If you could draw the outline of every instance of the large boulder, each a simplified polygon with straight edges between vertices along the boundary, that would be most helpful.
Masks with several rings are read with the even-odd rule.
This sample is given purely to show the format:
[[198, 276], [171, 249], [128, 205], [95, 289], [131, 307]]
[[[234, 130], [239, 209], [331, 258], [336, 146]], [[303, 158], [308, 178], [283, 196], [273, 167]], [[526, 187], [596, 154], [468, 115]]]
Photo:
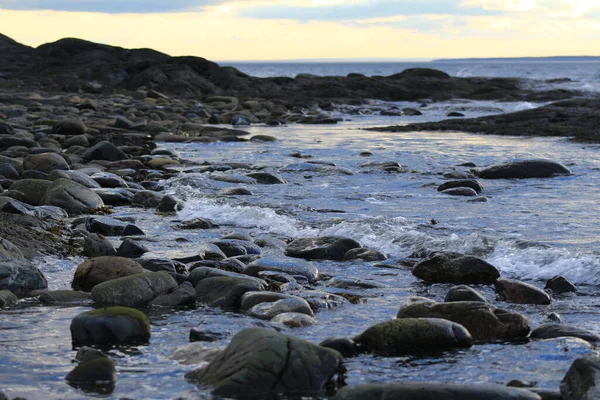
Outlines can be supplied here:
[[189, 372], [185, 377], [196, 384], [213, 386], [212, 394], [221, 397], [235, 397], [264, 398], [273, 394], [306, 395], [319, 394], [341, 368], [344, 359], [337, 351], [312, 344], [305, 340], [283, 335], [271, 330], [256, 328], [249, 328], [241, 331], [234, 337], [228, 347], [210, 362], [206, 368]]
[[518, 314], [499, 309], [489, 304], [475, 301], [462, 301], [441, 303], [431, 302], [419, 302], [406, 305], [399, 310], [396, 318], [440, 318], [455, 322], [465, 327], [476, 341], [494, 341], [528, 337], [530, 327], [526, 317]]
[[70, 328], [73, 344], [76, 346], [89, 345], [96, 345], [103, 346], [116, 344], [141, 343], [148, 342], [151, 336], [150, 323], [148, 317], [140, 311], [135, 309], [124, 307], [109, 307], [85, 312], [75, 317], [71, 323]]
[[528, 160], [518, 161], [495, 165], [474, 171], [478, 177], [485, 179], [509, 179], [540, 178], [544, 178], [562, 175], [570, 175], [571, 171], [566, 167], [559, 163], [554, 161], [542, 159]]
[[111, 143], [107, 141], [101, 141], [93, 146], [87, 150], [82, 154], [82, 158], [86, 160], [120, 161], [128, 158], [126, 154], [121, 150], [117, 147]]
[[560, 390], [563, 400], [592, 400], [600, 398], [600, 357], [596, 356], [582, 357], [575, 360], [569, 369], [566, 375], [561, 382], [560, 386]]
[[530, 304], [547, 305], [551, 304], [551, 297], [544, 291], [534, 286], [517, 280], [507, 279], [498, 279], [495, 284], [497, 294], [502, 300], [519, 304]]
[[419, 263], [412, 270], [413, 275], [425, 281], [432, 283], [474, 284], [490, 284], [495, 282], [500, 276], [499, 271], [493, 266], [485, 261], [475, 257], [467, 256], [457, 253], [440, 253]]
[[23, 179], [15, 182], [10, 186], [10, 190], [21, 192], [25, 196], [21, 199], [29, 205], [38, 206], [44, 195], [47, 189], [52, 186], [52, 182], [48, 180], [32, 179]]
[[44, 153], [38, 154], [31, 155], [25, 158], [23, 162], [23, 166], [24, 170], [34, 170], [46, 173], [47, 174], [54, 170], [69, 170], [70, 168], [67, 162], [63, 157], [56, 153]]
[[92, 290], [94, 286], [107, 281], [127, 276], [138, 274], [145, 272], [141, 265], [130, 259], [121, 257], [109, 256], [101, 256], [85, 261], [77, 267], [72, 284], [72, 289], [88, 292]]
[[95, 193], [86, 187], [68, 179], [57, 179], [46, 191], [43, 197], [40, 201], [40, 205], [47, 205], [56, 206], [64, 209], [70, 216], [79, 215], [91, 210], [104, 206], [102, 199]]
[[239, 309], [241, 305], [241, 298], [246, 292], [257, 291], [263, 291], [267, 287], [256, 279], [250, 277], [220, 276], [201, 279], [196, 286], [196, 295], [199, 302], [204, 303], [212, 307], [218, 307], [226, 309]]
[[600, 336], [588, 330], [560, 323], [548, 323], [539, 326], [531, 332], [531, 338], [540, 339], [548, 339], [560, 337], [574, 337], [593, 342], [600, 342]]
[[308, 238], [300, 238], [293, 241], [288, 245], [285, 251], [286, 255], [291, 257], [309, 259], [320, 259], [343, 260], [346, 253], [352, 249], [361, 247], [360, 243], [352, 239], [341, 237], [334, 237], [324, 236], [326, 237]]
[[159, 296], [164, 295], [174, 290], [178, 285], [174, 278], [166, 272], [145, 272], [147, 273], [138, 274], [115, 279], [98, 284], [91, 291], [92, 300], [97, 304], [137, 307], [146, 305]]
[[412, 354], [425, 354], [457, 348], [471, 347], [473, 340], [469, 332], [461, 325], [444, 319], [428, 318], [401, 318], [377, 324], [369, 328], [353, 340], [365, 351], [384, 356], [400, 356]]
[[346, 386], [336, 393], [332, 400], [405, 400], [510, 400], [541, 400], [540, 396], [528, 390], [491, 384], [480, 385], [468, 384], [455, 384], [420, 382], [406, 382], [404, 383], [380, 384], [365, 384], [353, 386]]
[[256, 276], [262, 271], [271, 271], [282, 272], [294, 276], [303, 276], [310, 282], [314, 281], [318, 278], [319, 274], [318, 270], [315, 265], [302, 259], [298, 259], [275, 254], [268, 254], [252, 262], [245, 268], [244, 273], [249, 275]]
[[48, 285], [46, 279], [42, 273], [35, 265], [28, 261], [23, 259], [11, 260], [0, 261], [0, 290], [8, 290], [17, 296], [24, 297], [34, 290], [46, 289]]

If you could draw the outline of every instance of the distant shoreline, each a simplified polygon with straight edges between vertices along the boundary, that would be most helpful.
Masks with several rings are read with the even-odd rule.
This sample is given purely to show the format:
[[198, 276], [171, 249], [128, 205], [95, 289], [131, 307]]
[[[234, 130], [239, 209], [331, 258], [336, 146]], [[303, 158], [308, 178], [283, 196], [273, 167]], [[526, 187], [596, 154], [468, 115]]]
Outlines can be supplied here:
[[600, 56], [553, 56], [551, 57], [524, 57], [502, 58], [470, 58], [448, 59], [436, 59], [431, 61], [431, 63], [453, 63], [476, 62], [482, 63], [513, 62], [522, 62], [526, 63], [531, 62], [600, 62]]
[[555, 57], [491, 58], [470, 58], [423, 60], [406, 59], [390, 60], [381, 60], [375, 59], [371, 60], [363, 59], [358, 59], [354, 60], [348, 59], [308, 59], [286, 60], [217, 60], [216, 62], [221, 65], [246, 64], [250, 65], [271, 64], [374, 64], [438, 64], [461, 63], [538, 63], [542, 62], [561, 63], [584, 62], [600, 62], [600, 56], [583, 56], [579, 57], [571, 56], [557, 56]]

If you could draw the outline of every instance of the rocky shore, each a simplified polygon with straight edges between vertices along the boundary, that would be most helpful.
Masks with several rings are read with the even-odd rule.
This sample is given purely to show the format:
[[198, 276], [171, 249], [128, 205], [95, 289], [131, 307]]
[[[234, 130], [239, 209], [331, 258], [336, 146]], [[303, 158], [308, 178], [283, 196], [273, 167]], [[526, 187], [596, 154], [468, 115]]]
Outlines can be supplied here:
[[[393, 382], [346, 386], [347, 361], [363, 353], [382, 358], [407, 356], [422, 357], [494, 343], [506, 345], [568, 337], [578, 339], [590, 347], [600, 339], [595, 333], [561, 322], [557, 313], [535, 328], [524, 314], [503, 308], [508, 304], [536, 305], [544, 313], [555, 298], [578, 289], [561, 276], [549, 281], [545, 289], [501, 275], [496, 267], [477, 257], [459, 253], [426, 251], [388, 265], [387, 255], [344, 236], [293, 237], [253, 236], [224, 229], [207, 218], [179, 221], [175, 228], [182, 231], [210, 230], [215, 239], [193, 244], [193, 248], [150, 251], [144, 241], [145, 231], [130, 219], [110, 216], [120, 207], [138, 208], [170, 223], [181, 207], [180, 199], [165, 192], [163, 181], [190, 172], [214, 172], [213, 179], [236, 184], [285, 185], [286, 181], [277, 172], [244, 163], [198, 164], [185, 159], [159, 142], [274, 141], [267, 135], [251, 136], [242, 128], [250, 124], [335, 123], [326, 111], [335, 101], [356, 104], [368, 99], [401, 100], [464, 98], [543, 101], [578, 93], [530, 92], [513, 79], [457, 79], [432, 70], [406, 71], [391, 77], [348, 76], [343, 78], [300, 76], [294, 79], [256, 79], [198, 58], [174, 58], [149, 50], [127, 50], [70, 39], [32, 49], [0, 36], [0, 302], [5, 311], [34, 304], [46, 307], [93, 307], [71, 319], [70, 330], [76, 365], [65, 377], [66, 383], [87, 393], [109, 395], [117, 385], [119, 360], [110, 351], [153, 342], [149, 310], [159, 309], [166, 314], [197, 307], [213, 308], [252, 318], [256, 326], [236, 332], [223, 350], [204, 349], [202, 343], [217, 340], [207, 326], [191, 329], [189, 346], [174, 352], [175, 360], [199, 367], [171, 379], [191, 382], [219, 397], [262, 398], [268, 395], [330, 397], [337, 399], [393, 398], [430, 399], [589, 399], [598, 397], [599, 357], [577, 358], [560, 384], [560, 392], [536, 389], [524, 381], [498, 385]], [[327, 261], [343, 267], [353, 262], [373, 263], [374, 268], [403, 268], [423, 286], [448, 285], [445, 302], [407, 295], [392, 319], [380, 321], [354, 337], [333, 336], [319, 344], [294, 337], [293, 330], [319, 324], [320, 313], [362, 302], [362, 289], [382, 289], [372, 282], [322, 274], [314, 262]], [[450, 180], [438, 190], [447, 194], [477, 197], [483, 187], [476, 179], [543, 178], [570, 174], [570, 170], [557, 162], [536, 160], [473, 170], [470, 179]], [[585, 122], [580, 136], [590, 135], [597, 122], [597, 102], [579, 100], [542, 107], [544, 118], [532, 117], [531, 133], [572, 134], [572, 117]], [[76, 255], [84, 258], [72, 273], [71, 290], [50, 290], [40, 266], [43, 255]], [[476, 126], [495, 126], [486, 133], [511, 133], [502, 129], [532, 113], [495, 116], [456, 129], [474, 131]], [[219, 192], [220, 196], [252, 195], [247, 188], [231, 187]], [[401, 166], [389, 164], [365, 165], [385, 172], [399, 172]], [[499, 296], [492, 302], [476, 288], [484, 287]], [[313, 164], [333, 171], [335, 166]]]

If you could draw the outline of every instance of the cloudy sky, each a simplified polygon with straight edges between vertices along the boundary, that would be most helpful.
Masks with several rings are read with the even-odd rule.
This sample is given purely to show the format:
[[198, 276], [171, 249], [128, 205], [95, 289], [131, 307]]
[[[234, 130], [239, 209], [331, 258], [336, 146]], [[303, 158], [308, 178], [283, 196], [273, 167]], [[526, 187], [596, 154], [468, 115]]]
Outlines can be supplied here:
[[195, 55], [214, 60], [267, 60], [333, 58], [356, 59], [429, 59], [433, 58], [571, 55], [600, 55], [600, 0], [55, 0], [0, 0], [0, 32], [20, 42], [33, 46], [67, 37], [75, 37], [130, 48], [149, 47], [174, 55]]

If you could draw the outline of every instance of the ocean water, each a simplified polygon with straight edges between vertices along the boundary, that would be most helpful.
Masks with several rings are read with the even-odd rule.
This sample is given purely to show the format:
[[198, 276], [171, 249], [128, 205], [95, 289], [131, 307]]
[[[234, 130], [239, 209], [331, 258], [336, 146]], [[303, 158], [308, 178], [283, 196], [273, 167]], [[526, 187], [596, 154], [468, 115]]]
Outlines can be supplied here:
[[[451, 285], [424, 285], [396, 261], [424, 251], [456, 251], [479, 256], [496, 266], [504, 277], [521, 279], [541, 288], [553, 275], [561, 274], [578, 286], [579, 294], [555, 298], [550, 306], [517, 305], [498, 301], [491, 286], [476, 287], [496, 306], [526, 315], [535, 328], [550, 311], [560, 313], [566, 322], [600, 334], [600, 250], [600, 186], [600, 146], [570, 142], [567, 138], [542, 138], [475, 135], [459, 132], [419, 132], [391, 133], [366, 131], [362, 128], [443, 119], [449, 111], [459, 111], [473, 117], [541, 107], [538, 103], [477, 102], [459, 100], [426, 105], [418, 117], [386, 117], [376, 111], [390, 106], [419, 107], [418, 103], [370, 104], [370, 114], [355, 113], [351, 108], [332, 114], [345, 120], [337, 125], [250, 126], [248, 133], [275, 136], [276, 142], [202, 143], [160, 144], [199, 164], [247, 163], [249, 169], [203, 172], [196, 166], [184, 167], [177, 177], [161, 182], [167, 191], [181, 199], [185, 207], [175, 216], [164, 216], [133, 208], [116, 208], [113, 216], [131, 218], [147, 233], [142, 243], [157, 255], [192, 254], [199, 245], [231, 232], [242, 232], [257, 237], [294, 238], [321, 235], [348, 236], [389, 256], [387, 269], [363, 262], [315, 262], [322, 275], [356, 279], [378, 284], [382, 288], [350, 290], [363, 298], [360, 302], [316, 313], [317, 325], [299, 329], [284, 329], [284, 333], [318, 342], [330, 336], [354, 336], [376, 323], [394, 318], [403, 299], [417, 295], [442, 301]], [[31, 399], [129, 398], [136, 399], [211, 399], [209, 391], [186, 382], [183, 374], [200, 365], [183, 365], [171, 357], [176, 349], [187, 344], [190, 328], [198, 327], [222, 334], [224, 338], [205, 346], [223, 349], [237, 331], [260, 322], [244, 315], [203, 307], [173, 311], [145, 309], [152, 323], [152, 338], [149, 345], [111, 349], [110, 355], [116, 359], [118, 380], [113, 393], [104, 395], [82, 391], [69, 386], [63, 379], [75, 364], [69, 329], [72, 318], [92, 307], [44, 307], [33, 301], [24, 301], [15, 309], [0, 311], [0, 389], [11, 397], [22, 396]], [[597, 354], [596, 348], [584, 341], [564, 338], [523, 343], [477, 345], [471, 348], [430, 357], [380, 357], [365, 355], [347, 360], [348, 384], [372, 382], [422, 381], [505, 384], [514, 379], [535, 383], [540, 388], [557, 390], [561, 379], [577, 356]], [[487, 202], [473, 203], [467, 198], [449, 196], [436, 191], [448, 172], [468, 172], [467, 161], [480, 167], [513, 160], [545, 157], [562, 163], [572, 171], [572, 175], [545, 179], [509, 180], [481, 180]], [[37, 261], [53, 289], [68, 289], [80, 257], [65, 259], [49, 258]], [[280, 173], [286, 185], [232, 184], [213, 179], [217, 174], [240, 175], [258, 170]], [[178, 223], [200, 217], [209, 218], [219, 225], [219, 229], [182, 231], [175, 228]], [[218, 197], [219, 189], [242, 186], [252, 191], [252, 196]], [[401, 172], [387, 173], [375, 164], [389, 161], [398, 162]], [[324, 280], [313, 288], [336, 293]], [[569, 71], [560, 68], [545, 76], [559, 77]], [[582, 79], [571, 67], [570, 79]], [[332, 72], [341, 76], [342, 68]]]

